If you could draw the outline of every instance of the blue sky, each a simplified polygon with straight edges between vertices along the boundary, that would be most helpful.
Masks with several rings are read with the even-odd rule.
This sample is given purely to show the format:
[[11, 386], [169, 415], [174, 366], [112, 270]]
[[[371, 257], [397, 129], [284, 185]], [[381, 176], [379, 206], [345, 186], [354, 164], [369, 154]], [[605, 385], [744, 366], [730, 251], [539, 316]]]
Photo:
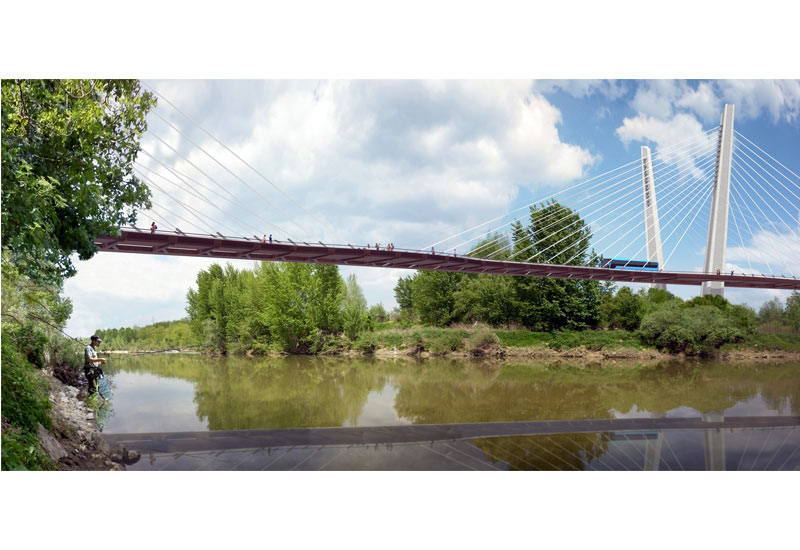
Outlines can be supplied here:
[[[224, 234], [262, 234], [330, 242], [393, 242], [399, 247], [422, 247], [555, 193], [569, 206], [595, 205], [584, 212], [594, 228], [606, 255], [633, 254], [645, 240], [633, 226], [641, 222], [641, 209], [604, 230], [602, 224], [630, 207], [601, 218], [618, 204], [611, 200], [612, 188], [624, 191], [616, 197], [635, 197], [640, 185], [636, 177], [627, 184], [612, 180], [591, 192], [608, 190], [608, 202], [588, 198], [591, 178], [638, 159], [641, 145], [687, 152], [655, 170], [658, 200], [660, 169], [666, 189], [672, 167], [674, 192], [664, 191], [662, 237], [676, 224], [672, 240], [664, 243], [665, 257], [677, 245], [668, 268], [692, 271], [702, 267], [702, 247], [709, 210], [700, 203], [702, 178], [679, 180], [679, 170], [700, 175], [714, 156], [691, 154], [713, 149], [717, 134], [698, 135], [717, 126], [724, 103], [736, 104], [736, 130], [800, 175], [800, 81], [617, 80], [512, 81], [330, 80], [193, 80], [145, 82], [259, 171], [285, 195], [241, 162], [163, 100], [148, 118], [149, 130], [142, 141], [139, 170], [164, 191], [153, 189], [154, 211], [142, 213], [138, 225], [178, 226], [185, 231], [201, 231], [202, 223], [177, 203], [189, 204]], [[84, 337], [96, 329], [145, 324], [184, 317], [185, 293], [209, 260], [102, 253], [78, 265], [78, 275], [66, 282], [65, 291], [75, 308], [66, 332]], [[731, 269], [765, 271], [752, 263], [759, 247], [771, 246], [769, 258], [777, 273], [800, 275], [797, 200], [784, 188], [784, 199], [771, 190], [761, 207], [776, 209], [783, 223], [771, 228], [763, 217], [761, 234], [752, 218], [754, 236], [729, 241]], [[406, 271], [342, 267], [342, 274], [355, 273], [369, 302], [394, 307], [393, 285]], [[728, 289], [726, 297], [756, 306], [781, 292]], [[205, 202], [174, 183], [178, 176], [193, 178]], [[753, 194], [766, 189], [771, 174], [765, 172], [748, 187]], [[670, 287], [683, 298], [698, 294], [695, 287]], [[613, 241], [630, 227], [633, 231], [616, 245]], [[250, 267], [251, 262], [236, 261], [236, 268]], [[487, 225], [468, 236], [476, 236], [493, 226]], [[158, 161], [174, 169], [171, 174]]]

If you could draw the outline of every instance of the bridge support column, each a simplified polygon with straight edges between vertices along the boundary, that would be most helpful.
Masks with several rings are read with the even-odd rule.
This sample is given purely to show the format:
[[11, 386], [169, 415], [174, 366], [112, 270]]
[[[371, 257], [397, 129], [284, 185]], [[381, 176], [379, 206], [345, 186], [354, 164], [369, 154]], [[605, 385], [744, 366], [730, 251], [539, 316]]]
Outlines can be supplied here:
[[[706, 470], [718, 471], [722, 471], [726, 470], [724, 434], [720, 428], [704, 429], [704, 450]], [[722, 413], [712, 413], [714, 412], [701, 415], [704, 422], [720, 422], [724, 421], [724, 417]]]
[[[646, 146], [641, 147], [643, 178], [643, 191], [646, 239], [647, 261], [654, 262], [658, 262], [659, 270], [664, 270], [661, 238], [656, 197], [654, 183], [654, 176], [652, 166], [650, 149]], [[667, 285], [659, 283], [651, 283], [650, 287], [665, 290]]]
[[[722, 115], [718, 139], [717, 160], [712, 198], [704, 268], [704, 273], [713, 273], [722, 272], [726, 269], [725, 261], [729, 206], [730, 188], [731, 159], [733, 142], [734, 105], [726, 104]], [[717, 281], [702, 282], [702, 295], [724, 295], [724, 283]]]
[[655, 471], [659, 470], [659, 464], [660, 466], [663, 437], [663, 430], [659, 430], [655, 439], [647, 439], [645, 445], [645, 452], [644, 471]]

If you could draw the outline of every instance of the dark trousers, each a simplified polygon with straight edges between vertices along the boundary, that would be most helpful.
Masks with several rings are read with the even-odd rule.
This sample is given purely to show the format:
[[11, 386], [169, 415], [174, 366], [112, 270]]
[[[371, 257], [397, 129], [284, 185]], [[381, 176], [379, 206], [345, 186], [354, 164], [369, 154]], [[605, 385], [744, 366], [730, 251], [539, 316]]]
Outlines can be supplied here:
[[91, 394], [95, 393], [97, 390], [97, 380], [104, 374], [101, 368], [96, 366], [90, 365], [86, 365], [84, 368], [84, 373], [88, 383], [88, 393]]

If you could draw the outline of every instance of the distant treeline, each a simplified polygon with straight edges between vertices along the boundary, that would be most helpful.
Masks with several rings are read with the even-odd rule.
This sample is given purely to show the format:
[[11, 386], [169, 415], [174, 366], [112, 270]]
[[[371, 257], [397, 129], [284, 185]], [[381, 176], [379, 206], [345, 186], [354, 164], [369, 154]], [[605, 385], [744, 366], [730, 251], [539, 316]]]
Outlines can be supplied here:
[[183, 320], [158, 322], [153, 324], [141, 327], [117, 328], [101, 330], [97, 330], [96, 334], [102, 339], [102, 349], [107, 350], [132, 350], [132, 351], [173, 349], [204, 344], [196, 333], [192, 331], [188, 318]]

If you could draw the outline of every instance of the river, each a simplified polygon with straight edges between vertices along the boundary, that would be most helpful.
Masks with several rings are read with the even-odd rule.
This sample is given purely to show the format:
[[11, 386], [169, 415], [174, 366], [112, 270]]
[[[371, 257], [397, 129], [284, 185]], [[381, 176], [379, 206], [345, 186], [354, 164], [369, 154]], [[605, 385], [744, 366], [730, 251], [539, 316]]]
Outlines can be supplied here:
[[[107, 365], [114, 396], [109, 415], [103, 419], [105, 434], [334, 427], [356, 427], [467, 423], [582, 420], [774, 417], [800, 415], [800, 364], [685, 362], [650, 364], [627, 363], [592, 365], [518, 360], [490, 361], [438, 358], [424, 360], [294, 356], [270, 358], [220, 357], [175, 354], [112, 358]], [[548, 451], [541, 468], [585, 469], [611, 459], [608, 442], [617, 437], [607, 431], [588, 437], [584, 434], [551, 435], [532, 443]], [[738, 442], [743, 455], [727, 459], [741, 465], [748, 448], [758, 441], [762, 451], [750, 457], [755, 467], [763, 455], [772, 468], [781, 463], [794, 470], [799, 429], [775, 428], [757, 433], [769, 439], [763, 446], [753, 430], [730, 430], [725, 451], [729, 456]], [[534, 458], [519, 459], [519, 449], [531, 445], [530, 438], [492, 438], [492, 462], [529, 470]], [[672, 433], [671, 456], [664, 451], [664, 461], [673, 455], [682, 469], [704, 469], [702, 437], [696, 450], [680, 451], [682, 441], [698, 437], [697, 430]], [[775, 442], [775, 456], [769, 456], [769, 441]], [[486, 438], [474, 443], [485, 451]], [[630, 430], [620, 437], [633, 442]], [[622, 465], [626, 454], [613, 459]], [[641, 467], [644, 457], [629, 468]], [[518, 454], [504, 454], [507, 447]], [[614, 462], [607, 468], [620, 469]]]

